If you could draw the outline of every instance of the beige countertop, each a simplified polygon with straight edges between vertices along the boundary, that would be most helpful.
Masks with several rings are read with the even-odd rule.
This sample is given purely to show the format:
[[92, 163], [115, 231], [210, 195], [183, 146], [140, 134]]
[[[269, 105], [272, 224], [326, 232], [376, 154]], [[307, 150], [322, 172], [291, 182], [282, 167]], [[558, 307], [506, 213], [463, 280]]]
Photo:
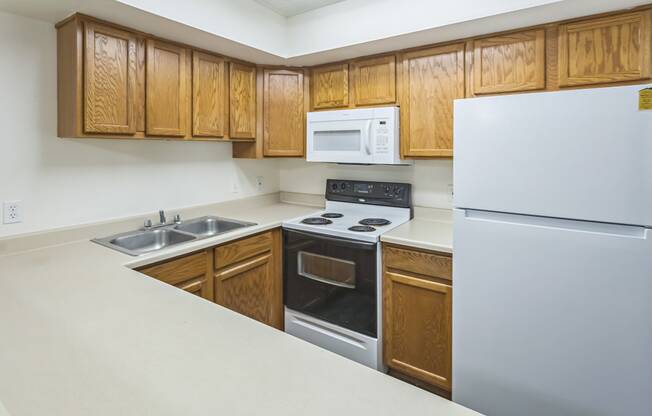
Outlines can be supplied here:
[[[85, 239], [18, 252], [11, 240], [4, 239], [5, 253], [0, 259], [0, 399], [9, 415], [95, 415], [253, 415], [258, 414], [290, 416], [347, 414], [380, 416], [401, 414], [428, 415], [475, 415], [473, 411], [363, 366], [139, 273], [129, 268], [175, 256], [277, 226], [284, 220], [312, 212], [317, 208], [268, 201], [264, 203], [216, 205], [214, 214], [259, 223], [256, 227], [166, 250], [154, 255], [134, 258], [95, 244]], [[21, 242], [21, 247], [31, 247], [35, 242]], [[65, 232], [80, 236], [79, 230]]]
[[449, 253], [453, 253], [453, 234], [452, 211], [441, 209], [432, 209], [416, 208], [414, 218], [410, 221], [386, 233], [381, 236], [381, 241], [396, 244], [429, 250]]

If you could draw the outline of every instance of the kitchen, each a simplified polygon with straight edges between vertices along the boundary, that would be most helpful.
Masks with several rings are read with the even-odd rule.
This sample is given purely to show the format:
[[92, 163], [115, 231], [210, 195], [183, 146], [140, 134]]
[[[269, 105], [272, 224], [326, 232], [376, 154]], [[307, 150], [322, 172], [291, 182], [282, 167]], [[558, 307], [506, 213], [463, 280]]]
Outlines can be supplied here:
[[5, 153], [1, 156], [3, 217], [0, 234], [0, 414], [186, 414], [325, 413], [474, 415], [649, 414], [650, 373], [650, 225], [652, 177], [645, 167], [652, 133], [652, 8], [644, 2], [531, 1], [440, 4], [416, 0], [410, 9], [391, 1], [188, 1], [182, 11], [172, 2], [94, 0], [4, 1], [0, 5]]

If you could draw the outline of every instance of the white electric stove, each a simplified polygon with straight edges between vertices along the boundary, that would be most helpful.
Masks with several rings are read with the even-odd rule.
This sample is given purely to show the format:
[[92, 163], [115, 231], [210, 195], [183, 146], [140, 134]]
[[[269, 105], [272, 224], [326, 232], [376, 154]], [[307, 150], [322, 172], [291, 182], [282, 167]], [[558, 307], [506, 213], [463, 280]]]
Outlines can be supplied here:
[[284, 292], [286, 332], [383, 372], [381, 319], [382, 285], [380, 235], [410, 220], [412, 215], [411, 198], [411, 184], [338, 180], [328, 180], [326, 188], [326, 208], [312, 214], [284, 222]]

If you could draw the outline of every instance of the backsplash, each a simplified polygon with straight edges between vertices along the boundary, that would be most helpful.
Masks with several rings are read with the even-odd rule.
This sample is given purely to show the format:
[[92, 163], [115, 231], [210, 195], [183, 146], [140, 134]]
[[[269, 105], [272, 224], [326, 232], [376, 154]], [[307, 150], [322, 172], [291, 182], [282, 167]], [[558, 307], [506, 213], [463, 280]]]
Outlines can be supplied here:
[[280, 189], [284, 192], [290, 192], [323, 195], [327, 178], [341, 179], [402, 182], [411, 183], [413, 192], [413, 204], [417, 206], [448, 209], [452, 209], [453, 160], [417, 160], [413, 166], [353, 165], [346, 165], [306, 162], [305, 160], [285, 159], [280, 162]]

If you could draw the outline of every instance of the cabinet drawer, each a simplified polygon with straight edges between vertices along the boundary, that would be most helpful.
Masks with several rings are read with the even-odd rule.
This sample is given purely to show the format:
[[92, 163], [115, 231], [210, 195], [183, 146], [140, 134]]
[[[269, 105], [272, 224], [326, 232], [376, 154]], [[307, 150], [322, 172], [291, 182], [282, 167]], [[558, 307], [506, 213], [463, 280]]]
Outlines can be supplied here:
[[270, 231], [220, 246], [214, 249], [215, 263], [215, 269], [223, 268], [235, 263], [272, 249], [272, 234]]
[[397, 269], [423, 275], [452, 281], [452, 256], [445, 254], [439, 254], [411, 249], [389, 246], [384, 246], [383, 255], [384, 263], [387, 268]]
[[144, 268], [139, 269], [140, 272], [172, 285], [176, 285], [194, 278], [204, 278], [207, 270], [207, 252], [201, 252], [195, 254]]

